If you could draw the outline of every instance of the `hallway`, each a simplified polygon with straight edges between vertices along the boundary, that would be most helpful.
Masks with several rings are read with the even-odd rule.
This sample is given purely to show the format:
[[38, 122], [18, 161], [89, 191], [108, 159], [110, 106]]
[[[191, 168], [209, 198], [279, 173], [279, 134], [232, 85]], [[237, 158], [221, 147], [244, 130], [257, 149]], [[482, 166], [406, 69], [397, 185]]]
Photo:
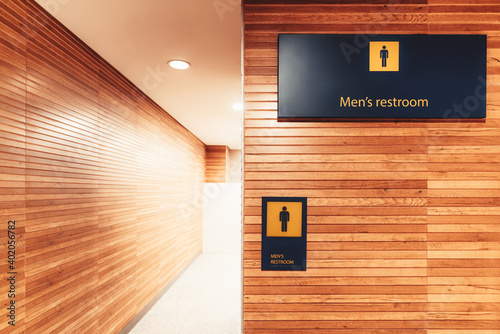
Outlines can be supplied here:
[[241, 334], [241, 259], [239, 254], [201, 254], [194, 262], [132, 330], [129, 334], [196, 334], [200, 333], [209, 334]]

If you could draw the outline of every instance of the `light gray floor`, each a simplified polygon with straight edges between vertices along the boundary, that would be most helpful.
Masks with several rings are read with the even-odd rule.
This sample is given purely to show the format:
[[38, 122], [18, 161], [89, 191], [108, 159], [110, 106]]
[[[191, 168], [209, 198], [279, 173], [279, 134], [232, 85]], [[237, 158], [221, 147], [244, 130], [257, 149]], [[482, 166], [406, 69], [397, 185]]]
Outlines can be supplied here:
[[195, 261], [133, 329], [129, 334], [241, 334], [241, 258], [239, 254], [202, 254]]

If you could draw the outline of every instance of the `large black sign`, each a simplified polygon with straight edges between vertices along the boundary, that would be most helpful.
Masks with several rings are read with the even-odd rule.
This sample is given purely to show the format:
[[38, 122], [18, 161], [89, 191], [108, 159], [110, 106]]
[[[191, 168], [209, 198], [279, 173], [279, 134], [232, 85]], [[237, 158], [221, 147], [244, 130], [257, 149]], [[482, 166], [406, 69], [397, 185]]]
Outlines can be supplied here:
[[279, 38], [278, 119], [357, 118], [420, 118], [453, 119], [486, 118], [486, 35], [378, 35], [374, 37], [367, 35], [304, 35], [282, 34]]
[[262, 197], [262, 237], [261, 270], [306, 270], [307, 228], [307, 198], [303, 197]]

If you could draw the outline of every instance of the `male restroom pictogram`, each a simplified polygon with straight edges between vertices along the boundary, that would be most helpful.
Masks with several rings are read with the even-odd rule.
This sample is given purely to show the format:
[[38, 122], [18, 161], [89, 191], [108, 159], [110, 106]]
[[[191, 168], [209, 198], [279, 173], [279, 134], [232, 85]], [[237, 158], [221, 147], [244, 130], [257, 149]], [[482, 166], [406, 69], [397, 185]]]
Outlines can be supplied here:
[[287, 232], [287, 228], [288, 222], [290, 219], [290, 214], [287, 210], [287, 208], [285, 205], [282, 209], [284, 210], [280, 212], [279, 220], [281, 221], [281, 231], [283, 232]]
[[399, 70], [400, 57], [399, 46], [399, 42], [391, 41], [371, 41], [369, 47], [369, 72], [398, 72]]
[[382, 67], [387, 67], [387, 59], [389, 56], [389, 52], [386, 47], [385, 44], [382, 48], [382, 50], [380, 52], [380, 57], [382, 60]]
[[271, 237], [302, 237], [302, 213], [303, 207], [301, 201], [294, 202], [286, 201], [268, 202], [266, 210], [267, 221], [266, 236]]
[[307, 197], [262, 197], [262, 232], [261, 265], [261, 270], [306, 270], [307, 236]]

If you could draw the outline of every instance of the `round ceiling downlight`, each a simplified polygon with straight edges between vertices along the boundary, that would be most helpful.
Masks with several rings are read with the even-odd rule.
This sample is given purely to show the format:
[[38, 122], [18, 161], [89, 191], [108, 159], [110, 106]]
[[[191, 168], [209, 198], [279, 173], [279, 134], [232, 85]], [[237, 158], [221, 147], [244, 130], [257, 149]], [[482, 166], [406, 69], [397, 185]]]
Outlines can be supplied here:
[[190, 66], [190, 65], [187, 61], [179, 60], [172, 60], [168, 61], [169, 66], [175, 69], [182, 70], [188, 69]]

